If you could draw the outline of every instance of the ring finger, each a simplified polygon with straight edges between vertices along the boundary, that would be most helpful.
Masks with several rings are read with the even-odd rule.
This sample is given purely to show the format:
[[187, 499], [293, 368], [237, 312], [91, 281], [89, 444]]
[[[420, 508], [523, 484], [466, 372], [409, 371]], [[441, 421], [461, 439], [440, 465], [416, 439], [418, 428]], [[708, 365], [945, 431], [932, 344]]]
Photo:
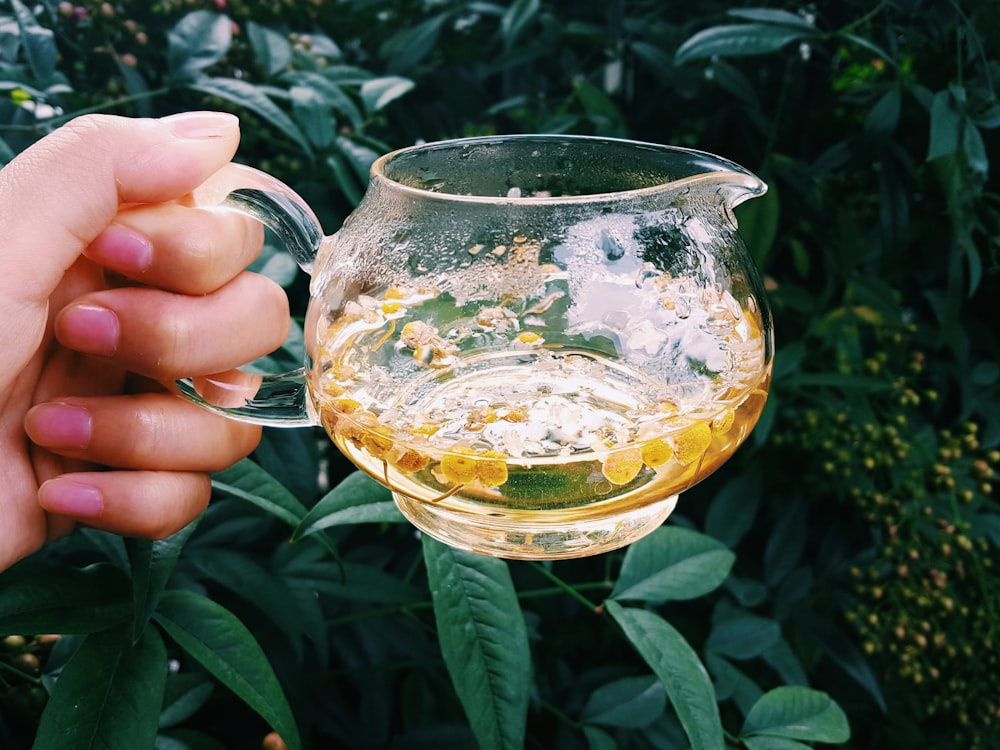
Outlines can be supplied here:
[[260, 251], [263, 239], [263, 225], [233, 211], [211, 210], [171, 203], [128, 207], [86, 248], [85, 255], [91, 260], [136, 282], [187, 294], [206, 294], [224, 285], [255, 259]]
[[145, 469], [167, 471], [209, 472], [224, 469], [252, 452], [260, 439], [260, 428], [220, 417], [189, 403], [174, 395], [162, 393], [149, 393], [123, 396], [88, 398], [84, 396], [39, 404], [27, 413], [24, 429], [35, 444], [63, 456], [121, 469]]

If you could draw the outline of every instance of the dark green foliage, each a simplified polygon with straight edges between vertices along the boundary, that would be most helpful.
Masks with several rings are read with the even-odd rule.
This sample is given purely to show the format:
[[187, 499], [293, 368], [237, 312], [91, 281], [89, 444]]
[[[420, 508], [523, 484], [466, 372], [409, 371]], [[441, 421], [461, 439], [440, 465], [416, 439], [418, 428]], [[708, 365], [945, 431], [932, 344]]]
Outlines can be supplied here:
[[[998, 633], [1000, 377], [996, 313], [1000, 209], [993, 166], [1000, 123], [1000, 4], [899, 0], [797, 3], [511, 0], [503, 2], [328, 0], [55, 1], [0, 0], [0, 164], [74, 115], [92, 110], [150, 117], [201, 107], [234, 110], [244, 122], [240, 159], [277, 175], [306, 197], [332, 232], [358, 201], [376, 155], [421, 139], [508, 132], [594, 133], [698, 147], [743, 163], [770, 183], [767, 196], [738, 208], [739, 226], [765, 277], [774, 309], [778, 347], [772, 395], [752, 439], [727, 466], [683, 497], [670, 525], [627, 550], [598, 558], [541, 565], [471, 558], [417, 538], [380, 487], [351, 468], [321, 434], [270, 432], [253, 458], [215, 476], [216, 499], [197, 525], [161, 543], [138, 542], [89, 531], [54, 544], [0, 578], [0, 747], [147, 747], [152, 731], [160, 748], [256, 747], [274, 729], [290, 747], [483, 748], [703, 748], [794, 749], [822, 742], [853, 748], [991, 748], [1000, 744]], [[296, 315], [305, 313], [306, 285], [270, 247], [256, 267], [287, 287]], [[300, 326], [282, 351], [257, 366], [278, 373], [302, 360]]]

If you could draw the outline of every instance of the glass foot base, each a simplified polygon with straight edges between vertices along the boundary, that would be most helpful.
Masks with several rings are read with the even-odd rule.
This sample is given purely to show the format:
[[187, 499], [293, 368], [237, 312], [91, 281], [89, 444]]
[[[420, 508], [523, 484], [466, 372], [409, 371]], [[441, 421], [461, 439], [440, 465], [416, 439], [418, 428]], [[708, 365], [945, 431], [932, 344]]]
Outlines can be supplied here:
[[603, 515], [585, 515], [572, 511], [521, 513], [472, 514], [430, 504], [399, 493], [393, 493], [396, 503], [403, 515], [421, 531], [442, 542], [454, 547], [500, 558], [530, 560], [563, 559], [584, 557], [608, 552], [634, 542], [659, 527], [675, 508], [679, 496], [674, 495], [638, 508], [622, 511], [611, 508]]

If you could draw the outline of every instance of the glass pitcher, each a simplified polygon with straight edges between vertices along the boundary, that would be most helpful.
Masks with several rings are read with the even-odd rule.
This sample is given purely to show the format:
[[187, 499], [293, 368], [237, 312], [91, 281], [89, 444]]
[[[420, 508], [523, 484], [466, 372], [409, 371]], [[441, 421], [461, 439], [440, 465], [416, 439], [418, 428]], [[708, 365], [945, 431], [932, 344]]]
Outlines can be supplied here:
[[733, 162], [695, 150], [607, 138], [557, 135], [524, 135], [460, 139], [410, 147], [382, 156], [373, 164], [366, 196], [337, 233], [327, 237], [287, 188], [234, 190], [225, 203], [262, 220], [277, 232], [311, 278], [311, 299], [306, 322], [307, 361], [301, 371], [254, 380], [254, 393], [232, 400], [248, 382], [244, 375], [180, 381], [184, 395], [228, 417], [270, 425], [321, 425], [350, 461], [391, 489], [401, 512], [423, 532], [459, 548], [507, 558], [548, 559], [585, 556], [616, 549], [654, 530], [673, 511], [680, 493], [718, 468], [744, 442], [760, 415], [768, 393], [774, 349], [771, 318], [758, 274], [738, 233], [732, 208], [767, 189], [761, 180]]

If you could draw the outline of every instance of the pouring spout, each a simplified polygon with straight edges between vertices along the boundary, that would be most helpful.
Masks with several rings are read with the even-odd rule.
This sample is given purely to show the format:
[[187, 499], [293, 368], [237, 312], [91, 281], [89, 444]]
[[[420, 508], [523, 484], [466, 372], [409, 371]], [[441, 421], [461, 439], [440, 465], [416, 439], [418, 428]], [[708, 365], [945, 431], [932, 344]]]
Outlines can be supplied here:
[[768, 185], [755, 175], [748, 172], [734, 174], [724, 185], [727, 206], [731, 209], [736, 207], [748, 200], [757, 197], [763, 196], [768, 190]]
[[687, 174], [674, 182], [668, 187], [683, 189], [712, 189], [721, 197], [728, 208], [732, 209], [752, 198], [764, 195], [768, 189], [766, 183], [753, 173], [736, 163], [710, 153], [693, 150], [680, 149], [676, 152], [684, 158]]

